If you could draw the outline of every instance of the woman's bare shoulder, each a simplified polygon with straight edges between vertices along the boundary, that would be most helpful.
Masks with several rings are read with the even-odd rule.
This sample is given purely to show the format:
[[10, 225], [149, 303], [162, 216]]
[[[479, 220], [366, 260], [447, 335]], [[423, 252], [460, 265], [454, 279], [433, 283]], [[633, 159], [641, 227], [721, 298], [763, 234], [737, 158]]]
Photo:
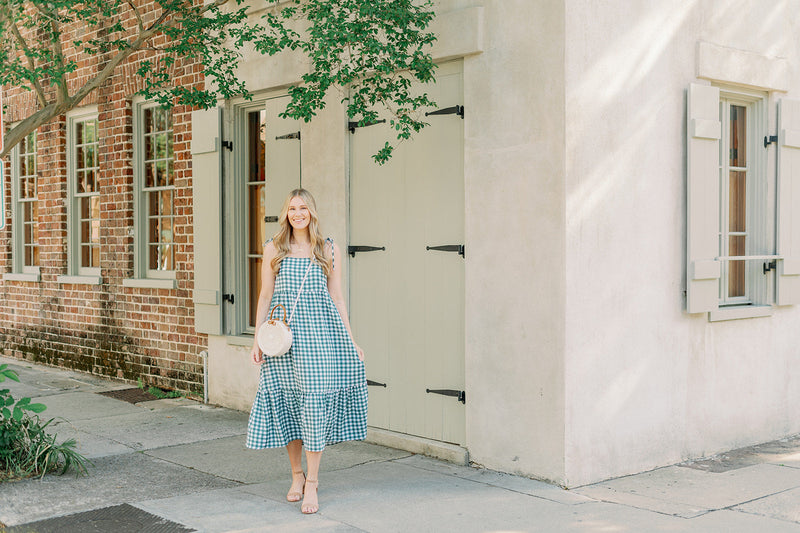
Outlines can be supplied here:
[[271, 239], [265, 243], [264, 248], [264, 254], [263, 252], [264, 259], [269, 259], [274, 258], [277, 252], [277, 249], [273, 241]]

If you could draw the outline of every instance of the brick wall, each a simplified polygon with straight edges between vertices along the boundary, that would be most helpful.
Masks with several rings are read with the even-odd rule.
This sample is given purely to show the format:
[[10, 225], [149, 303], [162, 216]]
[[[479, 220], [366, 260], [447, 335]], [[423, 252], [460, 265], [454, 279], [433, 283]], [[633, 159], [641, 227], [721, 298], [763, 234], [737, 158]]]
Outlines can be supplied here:
[[[41, 282], [0, 280], [0, 354], [135, 381], [138, 377], [147, 383], [201, 394], [203, 379], [201, 352], [207, 345], [206, 336], [195, 334], [192, 302], [193, 276], [192, 187], [190, 149], [191, 131], [190, 108], [179, 106], [173, 109], [175, 173], [175, 203], [176, 289], [124, 288], [121, 281], [134, 275], [134, 252], [133, 222], [134, 200], [132, 97], [140, 84], [134, 72], [145, 54], [140, 52], [118, 68], [115, 75], [79, 105], [97, 104], [99, 133], [100, 257], [102, 285], [60, 284], [56, 277], [67, 274], [67, 223], [66, 116], [61, 116], [37, 129], [38, 212]], [[25, 118], [35, 110], [37, 102], [33, 92], [5, 87], [6, 124]], [[0, 231], [0, 273], [12, 272], [12, 233], [10, 180], [6, 180], [6, 228]], [[178, 61], [172, 77], [176, 83], [188, 85], [203, 83], [201, 64]], [[104, 58], [83, 58], [68, 83], [71, 93], [97, 72]], [[72, 28], [64, 43], [70, 43], [78, 28]], [[77, 53], [69, 44], [65, 44], [66, 55]], [[5, 158], [6, 174], [10, 172], [9, 158]]]

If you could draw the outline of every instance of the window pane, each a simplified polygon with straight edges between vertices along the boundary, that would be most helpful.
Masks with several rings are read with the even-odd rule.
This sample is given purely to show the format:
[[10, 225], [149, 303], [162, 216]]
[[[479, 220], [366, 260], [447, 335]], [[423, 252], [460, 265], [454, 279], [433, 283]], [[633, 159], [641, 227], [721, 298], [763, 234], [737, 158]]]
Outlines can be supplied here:
[[251, 182], [265, 180], [265, 137], [266, 125], [265, 123], [266, 111], [256, 111], [248, 113], [248, 165], [249, 171], [248, 180]]
[[250, 299], [249, 320], [249, 324], [251, 327], [255, 327], [256, 319], [258, 298], [261, 288], [261, 278], [260, 274], [263, 261], [261, 257], [249, 259], [249, 293]]
[[149, 133], [154, 130], [153, 121], [153, 108], [147, 108], [144, 112], [144, 129], [145, 133]]
[[148, 236], [149, 234], [148, 242], [151, 244], [157, 244], [159, 241], [159, 232], [160, 234], [159, 225], [159, 220], [157, 217], [149, 219], [149, 225]]
[[144, 154], [145, 160], [150, 160], [154, 159], [155, 155], [155, 146], [153, 141], [153, 137], [147, 134], [144, 138], [144, 143], [145, 147]]
[[166, 161], [162, 160], [156, 163], [156, 185], [160, 187], [161, 186], [167, 186], [166, 179]]
[[249, 221], [248, 225], [249, 235], [249, 254], [261, 254], [263, 245], [266, 240], [266, 227], [264, 219], [266, 213], [265, 208], [265, 196], [264, 198], [265, 185], [261, 184], [253, 186], [249, 186]]
[[88, 145], [85, 150], [85, 154], [86, 158], [84, 168], [89, 168], [97, 166], [97, 160], [96, 153], [94, 145]]
[[730, 114], [730, 166], [737, 167], [746, 167], [746, 107], [733, 105], [732, 104]]
[[156, 158], [162, 159], [168, 157], [167, 150], [167, 135], [162, 133], [156, 136]]
[[155, 187], [155, 164], [144, 164], [145, 172], [145, 188]]
[[155, 131], [162, 131], [166, 130], [167, 125], [166, 116], [166, 110], [160, 107], [155, 109]]
[[149, 245], [148, 248], [149, 261], [148, 262], [148, 268], [151, 270], [157, 270], [159, 265], [158, 258], [158, 245]]
[[729, 198], [729, 231], [734, 232], [742, 232], [746, 231], [746, 172], [742, 171], [730, 171]]
[[96, 143], [96, 121], [90, 120], [91, 121], [86, 121], [84, 131], [84, 143]]
[[23, 234], [24, 233], [23, 237], [24, 241], [25, 244], [30, 243], [32, 242], [33, 238], [33, 224], [29, 223], [25, 223], [23, 224], [24, 230]]
[[174, 190], [164, 190], [160, 192], [160, 213], [166, 216], [170, 216], [174, 214], [173, 212], [174, 204], [173, 200]]
[[[745, 261], [729, 261], [729, 271], [728, 276], [729, 280], [728, 297], [738, 297], [745, 296]], [[745, 236], [729, 236], [730, 255], [735, 256], [741, 256], [745, 255]]]
[[81, 266], [85, 267], [89, 267], [91, 264], [91, 257], [90, 253], [91, 251], [89, 246], [83, 245], [81, 248]]

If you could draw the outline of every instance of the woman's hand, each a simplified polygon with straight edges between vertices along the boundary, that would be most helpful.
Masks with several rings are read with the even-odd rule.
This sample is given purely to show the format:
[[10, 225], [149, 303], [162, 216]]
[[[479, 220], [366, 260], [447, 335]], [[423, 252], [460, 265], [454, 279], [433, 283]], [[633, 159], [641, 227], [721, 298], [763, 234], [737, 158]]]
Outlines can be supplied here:
[[264, 362], [263, 355], [261, 349], [256, 342], [251, 350], [251, 358], [254, 364], [258, 365]]
[[365, 361], [364, 360], [364, 352], [362, 348], [354, 342], [355, 343], [353, 343], [357, 351], [358, 357], [361, 362]]

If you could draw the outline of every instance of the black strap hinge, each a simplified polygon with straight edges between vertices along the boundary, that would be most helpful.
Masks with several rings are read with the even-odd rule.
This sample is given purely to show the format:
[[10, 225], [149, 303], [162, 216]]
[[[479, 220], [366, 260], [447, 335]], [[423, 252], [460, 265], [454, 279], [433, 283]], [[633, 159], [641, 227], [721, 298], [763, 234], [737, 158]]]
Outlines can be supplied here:
[[300, 139], [301, 135], [299, 131], [298, 132], [290, 133], [283, 135], [274, 137], [277, 140], [299, 139]]
[[374, 381], [367, 379], [367, 385], [370, 386], [378, 386], [386, 388], [388, 386], [384, 383], [382, 383]]
[[350, 133], [354, 133], [356, 128], [365, 127], [387, 122], [383, 119], [361, 123], [358, 121], [349, 121], [348, 126]]
[[454, 390], [450, 389], [440, 389], [434, 390], [430, 389], [426, 389], [426, 393], [430, 393], [453, 397], [457, 398], [459, 402], [465, 404], [465, 391]]
[[367, 246], [348, 246], [347, 251], [350, 256], [354, 257], [356, 253], [363, 252], [378, 251], [382, 251], [386, 249], [385, 247]]
[[440, 251], [449, 252], [456, 252], [463, 257], [465, 257], [465, 249], [464, 245], [443, 245], [439, 246], [426, 246], [426, 250]]
[[778, 135], [775, 135], [771, 136], [765, 136], [764, 139], [764, 147], [767, 148], [769, 144], [773, 143], [777, 143], [778, 139]]
[[465, 112], [465, 107], [461, 105], [456, 105], [450, 107], [439, 109], [435, 111], [425, 113], [425, 116], [438, 115], [442, 115], [455, 114], [459, 116], [464, 120]]

